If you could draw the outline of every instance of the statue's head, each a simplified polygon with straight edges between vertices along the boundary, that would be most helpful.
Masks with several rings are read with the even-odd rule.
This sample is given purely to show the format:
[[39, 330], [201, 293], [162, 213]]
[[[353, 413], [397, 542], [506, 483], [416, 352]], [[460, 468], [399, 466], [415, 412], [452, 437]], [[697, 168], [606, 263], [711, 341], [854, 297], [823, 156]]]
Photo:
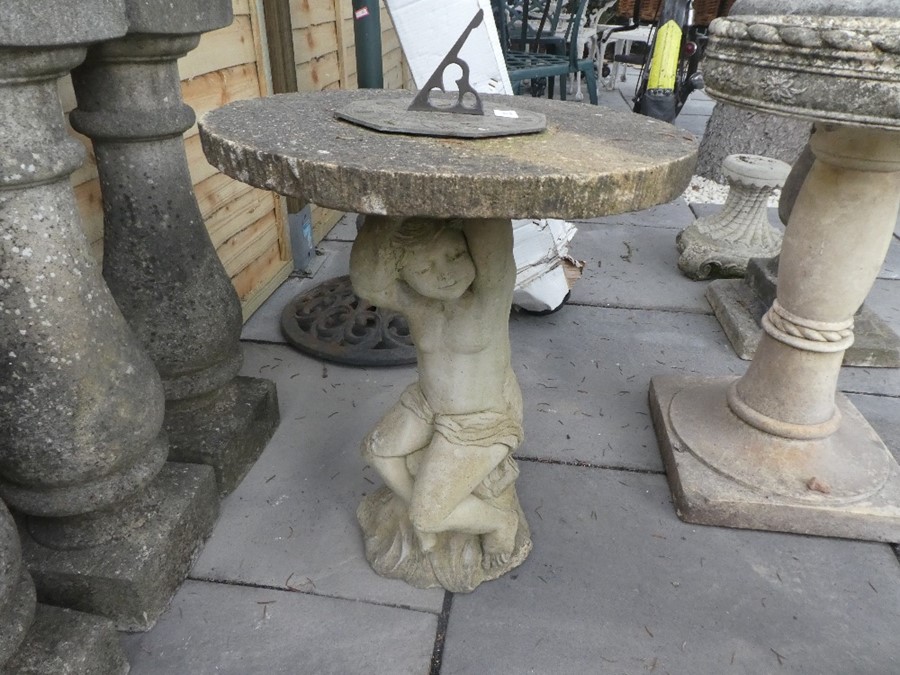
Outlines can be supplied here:
[[417, 293], [425, 297], [445, 301], [458, 299], [471, 285], [475, 277], [475, 269], [464, 235], [456, 222], [452, 221], [415, 217], [400, 219], [369, 215], [360, 230], [351, 254], [351, 276], [354, 288], [359, 295], [374, 304], [389, 305], [394, 286], [398, 280], [404, 282]]
[[399, 251], [398, 270], [400, 279], [422, 296], [445, 301], [457, 299], [470, 287], [475, 278], [476, 271], [464, 236], [458, 225], [453, 221], [437, 220], [421, 218], [411, 218], [404, 221], [393, 237], [395, 249]]

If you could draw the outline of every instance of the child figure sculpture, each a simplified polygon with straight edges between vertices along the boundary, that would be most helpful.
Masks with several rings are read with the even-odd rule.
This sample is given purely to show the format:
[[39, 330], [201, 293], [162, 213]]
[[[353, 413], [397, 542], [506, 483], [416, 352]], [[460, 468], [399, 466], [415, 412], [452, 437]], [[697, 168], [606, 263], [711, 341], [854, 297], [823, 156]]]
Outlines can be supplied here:
[[368, 216], [357, 238], [351, 257], [351, 277], [355, 291], [371, 303], [405, 313], [417, 351], [419, 376], [363, 441], [364, 458], [380, 473], [387, 486], [364, 500], [357, 513], [365, 535], [367, 558], [377, 572], [421, 587], [440, 586], [453, 591], [471, 591], [482, 581], [495, 578], [523, 562], [531, 547], [530, 535], [514, 489], [519, 470], [511, 456], [522, 440], [522, 398], [510, 362], [508, 319], [516, 270], [512, 254], [512, 232], [509, 220], [453, 220]]

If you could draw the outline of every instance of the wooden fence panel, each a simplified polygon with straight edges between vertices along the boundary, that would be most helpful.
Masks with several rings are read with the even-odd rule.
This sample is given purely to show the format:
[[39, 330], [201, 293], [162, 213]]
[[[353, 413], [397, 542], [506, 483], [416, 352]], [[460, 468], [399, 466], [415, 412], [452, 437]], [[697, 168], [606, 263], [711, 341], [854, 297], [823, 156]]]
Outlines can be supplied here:
[[[316, 91], [335, 88], [352, 89], [358, 87], [357, 78], [352, 0], [289, 0], [296, 79], [298, 91]], [[385, 88], [400, 88], [410, 81], [396, 32], [383, 1], [380, 6], [384, 81]], [[314, 205], [312, 210], [313, 238], [318, 244], [344, 213]]]

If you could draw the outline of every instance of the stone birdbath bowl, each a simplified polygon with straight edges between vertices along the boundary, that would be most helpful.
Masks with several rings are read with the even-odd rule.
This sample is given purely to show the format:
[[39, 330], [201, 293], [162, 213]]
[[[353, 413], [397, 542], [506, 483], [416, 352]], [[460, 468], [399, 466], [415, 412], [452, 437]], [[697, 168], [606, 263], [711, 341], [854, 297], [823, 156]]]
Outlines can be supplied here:
[[462, 593], [521, 564], [532, 547], [529, 530], [514, 490], [518, 470], [511, 454], [523, 440], [521, 394], [510, 364], [508, 320], [515, 277], [510, 219], [548, 217], [580, 219], [644, 209], [676, 198], [686, 187], [696, 162], [696, 139], [667, 124], [636, 115], [548, 100], [483, 96], [485, 106], [544, 114], [547, 129], [532, 134], [471, 139], [380, 132], [335, 117], [337, 112], [365, 100], [377, 106], [413, 99], [404, 91], [360, 90], [283, 95], [233, 103], [206, 115], [199, 126], [203, 148], [210, 162], [228, 175], [249, 184], [330, 208], [368, 215], [351, 253], [351, 277], [356, 293], [367, 301], [402, 312], [409, 321], [419, 364], [418, 377], [362, 443], [366, 461], [379, 471], [387, 486], [364, 500], [357, 513], [365, 535], [367, 558], [377, 572], [422, 587], [439, 586]]

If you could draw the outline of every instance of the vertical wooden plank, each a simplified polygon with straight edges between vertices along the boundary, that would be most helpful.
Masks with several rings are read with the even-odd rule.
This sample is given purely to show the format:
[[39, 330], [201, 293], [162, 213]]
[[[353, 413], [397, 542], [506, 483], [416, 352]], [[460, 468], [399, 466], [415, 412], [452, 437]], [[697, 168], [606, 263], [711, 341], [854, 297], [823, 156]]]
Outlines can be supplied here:
[[[257, 71], [259, 75], [261, 96], [272, 94], [272, 73], [269, 56], [269, 49], [265, 28], [266, 22], [265, 15], [264, 0], [253, 0], [252, 10], [255, 6], [256, 13], [252, 18], [253, 36], [257, 59]], [[288, 228], [287, 205], [285, 198], [273, 193], [272, 198], [278, 232], [278, 247], [281, 261], [292, 263], [291, 245]]]
[[[341, 88], [346, 89], [351, 88], [348, 84], [347, 51], [349, 46], [353, 43], [352, 34], [348, 34], [348, 26], [346, 20], [348, 12], [352, 18], [352, 5], [351, 0], [335, 0], [337, 4], [335, 9], [336, 19], [336, 24], [337, 44], [339, 63], [339, 76]], [[352, 23], [350, 29], [352, 32]]]
[[265, 14], [265, 25], [268, 42], [268, 50], [272, 79], [272, 89], [274, 93], [297, 92], [297, 83], [292, 35], [291, 13], [289, 4], [283, 0], [263, 0], [263, 10]]
[[[272, 80], [272, 93], [289, 93], [298, 91], [297, 76], [293, 43], [293, 35], [290, 3], [285, 0], [263, 0], [263, 10], [265, 14], [265, 25], [268, 42], [268, 50]], [[297, 198], [287, 198], [285, 202], [287, 213], [295, 213], [302, 209], [302, 205]]]

